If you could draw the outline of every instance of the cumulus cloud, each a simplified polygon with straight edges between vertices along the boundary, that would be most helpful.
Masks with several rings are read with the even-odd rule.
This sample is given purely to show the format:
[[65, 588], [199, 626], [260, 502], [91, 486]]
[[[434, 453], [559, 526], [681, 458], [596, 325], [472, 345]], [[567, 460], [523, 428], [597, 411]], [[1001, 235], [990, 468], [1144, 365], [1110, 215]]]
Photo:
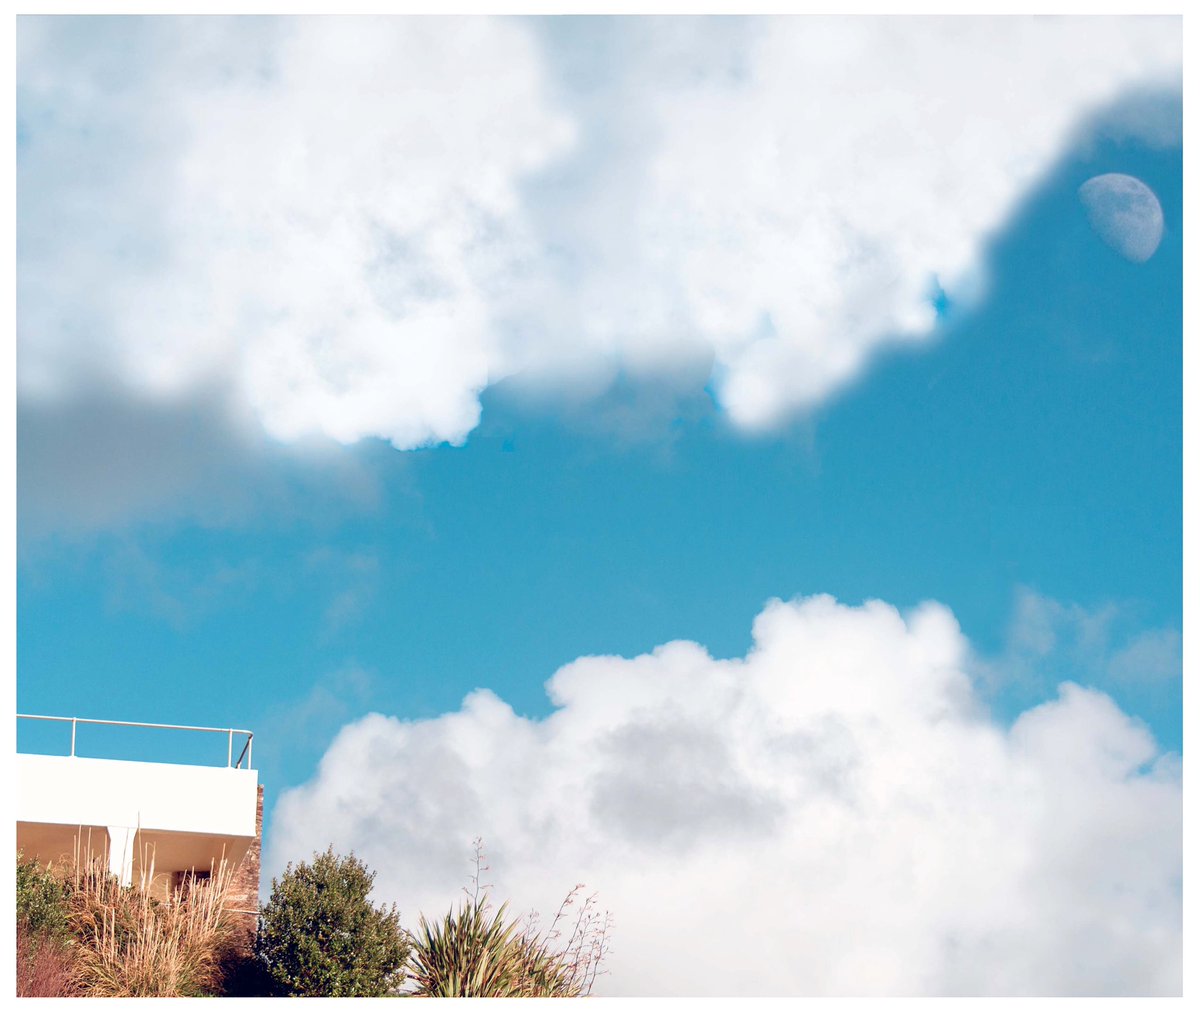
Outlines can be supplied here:
[[[378, 436], [401, 448], [464, 440], [479, 420], [481, 391], [507, 376], [557, 388], [608, 369], [660, 375], [699, 368], [735, 425], [758, 429], [824, 400], [858, 374], [881, 346], [929, 336], [936, 288], [961, 296], [979, 281], [985, 241], [1058, 158], [1083, 120], [1128, 90], [1177, 89], [1181, 42], [1177, 19], [899, 19], [625, 22], [553, 26], [514, 20], [24, 19], [18, 30], [18, 384], [23, 401], [67, 403], [102, 377], [133, 398], [160, 401], [219, 385], [279, 441], [317, 434], [345, 443]], [[604, 57], [580, 70], [572, 56], [600, 38]]]
[[927, 337], [934, 326], [934, 286], [957, 298], [980, 286], [982, 246], [1060, 155], [1081, 119], [1131, 85], [1171, 80], [1179, 40], [1170, 23], [1054, 22], [960, 19], [934, 20], [871, 19], [810, 22], [796, 19], [776, 23], [756, 34], [742, 78], [673, 89], [657, 99], [665, 138], [652, 166], [643, 235], [652, 236], [657, 256], [675, 274], [689, 321], [715, 350], [719, 395], [735, 422], [750, 428], [774, 424], [791, 411], [818, 403], [858, 374], [871, 354], [887, 343]]
[[570, 142], [571, 124], [548, 109], [532, 43], [515, 24], [479, 21], [315, 19], [277, 22], [197, 21], [164, 24], [23, 23], [21, 189], [31, 218], [22, 232], [22, 388], [49, 396], [82, 381], [99, 362], [141, 394], [169, 394], [221, 374], [257, 413], [267, 431], [284, 440], [318, 432], [346, 442], [378, 434], [406, 448], [430, 441], [461, 441], [478, 420], [478, 392], [487, 384], [496, 355], [487, 289], [503, 286], [525, 249], [516, 182]]
[[446, 909], [465, 882], [470, 839], [485, 836], [498, 894], [546, 911], [575, 882], [585, 880], [615, 917], [615, 948], [602, 992], [613, 994], [1172, 994], [1181, 988], [1181, 772], [1177, 756], [1160, 753], [1149, 732], [1100, 692], [1069, 683], [1006, 727], [989, 718], [967, 675], [970, 647], [946, 608], [928, 603], [904, 615], [880, 601], [849, 608], [825, 596], [769, 604], [754, 622], [754, 646], [744, 658], [717, 660], [694, 642], [672, 642], [638, 658], [584, 657], [558, 670], [546, 685], [555, 710], [545, 719], [524, 719], [487, 689], [470, 694], [459, 711], [416, 722], [372, 714], [341, 729], [311, 782], [282, 794], [275, 808], [266, 864], [270, 871], [328, 845], [355, 851], [377, 870], [379, 896], [398, 901], [409, 918]]

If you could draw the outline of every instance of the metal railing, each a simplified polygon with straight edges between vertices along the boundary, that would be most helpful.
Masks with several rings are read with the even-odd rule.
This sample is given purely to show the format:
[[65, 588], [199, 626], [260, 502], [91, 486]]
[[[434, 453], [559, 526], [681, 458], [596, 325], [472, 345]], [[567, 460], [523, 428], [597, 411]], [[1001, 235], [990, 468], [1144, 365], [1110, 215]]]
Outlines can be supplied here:
[[[247, 769], [251, 769], [253, 732], [248, 730], [236, 728], [223, 728], [162, 724], [126, 721], [101, 720], [73, 717], [49, 716], [17, 713], [17, 719], [66, 723], [71, 724], [71, 738], [70, 757], [76, 757], [76, 734], [78, 725], [83, 724], [117, 726], [188, 731], [223, 734], [228, 736], [227, 767], [240, 769], [244, 758]], [[245, 736], [245, 742], [235, 763], [233, 756], [234, 735]]]

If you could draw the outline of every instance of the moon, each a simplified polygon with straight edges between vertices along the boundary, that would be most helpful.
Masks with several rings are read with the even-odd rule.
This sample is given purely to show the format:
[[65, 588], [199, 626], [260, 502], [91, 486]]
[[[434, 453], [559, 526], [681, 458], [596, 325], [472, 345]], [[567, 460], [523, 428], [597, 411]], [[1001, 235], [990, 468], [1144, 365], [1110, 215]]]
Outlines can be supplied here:
[[1149, 259], [1157, 249], [1163, 233], [1163, 215], [1161, 205], [1152, 190], [1137, 178], [1119, 173], [1108, 173], [1092, 177], [1080, 187], [1078, 193], [1087, 213], [1090, 224], [1103, 241], [1128, 260], [1141, 263]]

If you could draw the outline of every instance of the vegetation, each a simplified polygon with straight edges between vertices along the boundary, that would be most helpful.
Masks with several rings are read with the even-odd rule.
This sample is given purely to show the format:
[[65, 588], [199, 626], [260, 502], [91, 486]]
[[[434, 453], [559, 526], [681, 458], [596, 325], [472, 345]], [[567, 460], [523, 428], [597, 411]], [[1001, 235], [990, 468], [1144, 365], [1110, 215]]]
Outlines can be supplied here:
[[18, 996], [43, 997], [63, 997], [75, 994], [74, 973], [75, 954], [67, 921], [67, 887], [59, 875], [18, 854], [16, 872], [16, 991]]
[[78, 991], [74, 981], [74, 950], [68, 942], [31, 931], [26, 924], [18, 921], [16, 928], [16, 993], [18, 997], [65, 997], [77, 995]]
[[582, 885], [569, 892], [545, 935], [537, 931], [535, 915], [520, 921], [510, 916], [507, 902], [493, 909], [480, 879], [485, 868], [481, 843], [477, 839], [472, 884], [459, 908], [432, 922], [421, 916], [415, 938], [401, 928], [396, 907], [372, 906], [369, 897], [375, 876], [358, 858], [337, 856], [331, 849], [284, 871], [260, 915], [254, 960], [239, 962], [234, 947], [234, 923], [225, 906], [231, 875], [223, 863], [206, 879], [189, 878], [171, 892], [152, 890], [153, 860], [142, 860], [147, 870], [137, 884], [122, 887], [103, 859], [77, 859], [65, 868], [44, 868], [17, 855], [17, 992], [19, 996], [185, 997], [221, 995], [543, 997], [588, 996], [607, 954], [610, 919], [598, 913], [594, 895], [581, 901]]
[[68, 936], [67, 917], [67, 891], [65, 883], [56, 873], [32, 860], [25, 860], [19, 852], [17, 856], [16, 881], [17, 921], [31, 936], [46, 935], [63, 940]]
[[190, 879], [160, 898], [152, 897], [153, 861], [149, 859], [144, 879], [133, 886], [122, 886], [102, 858], [77, 858], [66, 869], [46, 868], [17, 858], [17, 992], [24, 996], [200, 996], [220, 994], [231, 924], [223, 905], [230, 875], [222, 863], [207, 880]]
[[224, 863], [214, 868], [209, 879], [189, 878], [159, 899], [152, 896], [153, 862], [149, 864], [144, 880], [133, 886], [122, 886], [102, 859], [76, 862], [70, 897], [69, 925], [79, 944], [74, 977], [79, 989], [89, 996], [122, 997], [180, 997], [220, 995], [224, 963], [230, 943], [232, 922], [224, 904], [231, 874]]
[[523, 925], [507, 916], [507, 902], [492, 912], [479, 876], [484, 868], [481, 842], [476, 839], [476, 870], [466, 903], [433, 924], [422, 916], [410, 959], [411, 993], [415, 996], [438, 997], [575, 997], [588, 995], [606, 955], [610, 918], [598, 916], [594, 895], [585, 900], [575, 916], [571, 934], [564, 940], [563, 931], [569, 908], [576, 904], [583, 887], [578, 885], [563, 901], [547, 935], [537, 934], [533, 918]]
[[375, 908], [368, 900], [375, 874], [353, 856], [336, 856], [331, 848], [323, 854], [315, 854], [312, 863], [289, 864], [280, 880], [272, 880], [272, 895], [261, 913], [256, 951], [279, 994], [328, 997], [387, 996], [396, 993], [403, 980], [410, 940], [400, 926], [396, 906]]

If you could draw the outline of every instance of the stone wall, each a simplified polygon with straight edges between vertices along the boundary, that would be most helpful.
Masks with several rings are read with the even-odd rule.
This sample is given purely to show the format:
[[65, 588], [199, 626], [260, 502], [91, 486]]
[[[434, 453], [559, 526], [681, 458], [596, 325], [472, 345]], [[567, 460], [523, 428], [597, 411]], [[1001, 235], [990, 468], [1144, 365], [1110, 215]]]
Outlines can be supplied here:
[[257, 919], [259, 904], [260, 867], [263, 809], [263, 787], [259, 784], [257, 793], [256, 836], [235, 872], [229, 887], [226, 907], [235, 913], [237, 945], [246, 956], [252, 955], [257, 928]]

